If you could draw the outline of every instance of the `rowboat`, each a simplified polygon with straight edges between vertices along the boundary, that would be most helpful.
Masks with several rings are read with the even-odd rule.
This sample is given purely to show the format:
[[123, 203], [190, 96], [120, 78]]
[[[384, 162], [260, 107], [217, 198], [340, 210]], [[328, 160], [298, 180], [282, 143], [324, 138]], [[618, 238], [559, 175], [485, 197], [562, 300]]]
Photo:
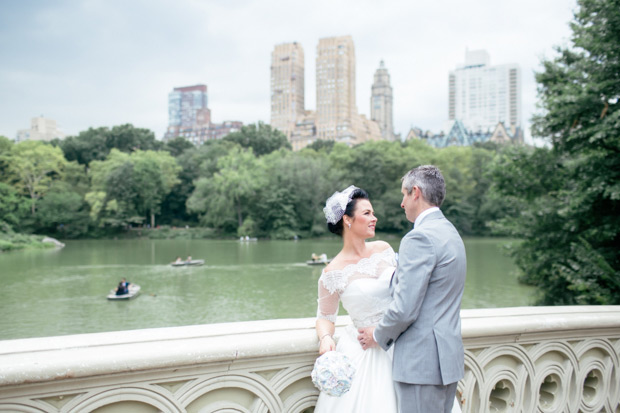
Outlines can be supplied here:
[[140, 286], [136, 284], [130, 284], [128, 288], [128, 293], [119, 295], [117, 295], [115, 290], [111, 290], [109, 295], [107, 297], [108, 300], [129, 300], [134, 298], [139, 295], [140, 291]]
[[324, 260], [320, 260], [310, 260], [306, 261], [306, 264], [309, 265], [326, 265], [331, 262], [331, 259]]
[[307, 266], [308, 265], [327, 265], [330, 261], [331, 263], [331, 259], [328, 259], [326, 254], [324, 253], [317, 255], [313, 253], [312, 256], [311, 260], [306, 261]]
[[176, 267], [185, 266], [195, 266], [204, 265], [205, 260], [192, 260], [188, 261], [183, 261], [175, 262], [171, 263], [171, 265]]

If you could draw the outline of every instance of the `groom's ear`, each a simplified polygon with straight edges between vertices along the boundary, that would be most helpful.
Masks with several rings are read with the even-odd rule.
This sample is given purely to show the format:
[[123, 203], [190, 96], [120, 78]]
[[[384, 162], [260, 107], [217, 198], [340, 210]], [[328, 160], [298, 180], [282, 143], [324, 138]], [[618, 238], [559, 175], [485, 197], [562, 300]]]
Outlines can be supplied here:
[[419, 187], [415, 186], [412, 187], [412, 192], [411, 194], [414, 199], [416, 199], [416, 195], [418, 197], [420, 196], [420, 192]]

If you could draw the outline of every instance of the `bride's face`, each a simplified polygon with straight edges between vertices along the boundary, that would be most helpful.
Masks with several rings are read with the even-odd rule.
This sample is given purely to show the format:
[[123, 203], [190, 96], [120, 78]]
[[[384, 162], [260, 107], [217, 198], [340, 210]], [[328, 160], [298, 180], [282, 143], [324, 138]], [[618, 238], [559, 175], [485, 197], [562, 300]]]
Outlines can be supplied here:
[[358, 199], [356, 203], [354, 214], [351, 224], [351, 231], [355, 234], [365, 239], [375, 237], [375, 230], [377, 219], [374, 214], [374, 211], [370, 202], [365, 199]]

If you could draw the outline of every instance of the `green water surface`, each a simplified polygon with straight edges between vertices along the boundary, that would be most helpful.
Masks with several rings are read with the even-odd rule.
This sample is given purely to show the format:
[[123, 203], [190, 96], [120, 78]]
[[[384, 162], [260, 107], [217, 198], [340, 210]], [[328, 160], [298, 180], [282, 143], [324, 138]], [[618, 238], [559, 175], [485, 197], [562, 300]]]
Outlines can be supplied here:
[[[304, 264], [313, 252], [334, 256], [342, 246], [338, 239], [321, 240], [240, 242], [231, 240], [105, 240], [67, 241], [64, 249], [18, 251], [0, 254], [0, 339], [7, 339], [174, 326], [280, 318], [315, 317], [316, 311], [317, 282], [322, 268]], [[469, 267], [462, 308], [525, 306], [532, 304], [534, 289], [517, 283], [513, 261], [502, 252], [502, 246], [508, 241], [495, 239], [465, 239]], [[122, 277], [141, 286], [141, 295], [130, 301], [107, 301], [106, 296]], [[197, 267], [173, 267], [169, 265], [176, 256], [205, 259], [205, 265]], [[396, 238], [389, 241], [397, 251], [399, 242]]]

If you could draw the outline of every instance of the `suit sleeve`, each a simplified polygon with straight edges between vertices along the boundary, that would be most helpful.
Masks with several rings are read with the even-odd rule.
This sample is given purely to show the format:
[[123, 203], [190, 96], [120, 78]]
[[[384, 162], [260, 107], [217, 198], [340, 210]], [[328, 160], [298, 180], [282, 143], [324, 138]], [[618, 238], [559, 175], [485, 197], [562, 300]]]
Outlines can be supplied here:
[[393, 301], [387, 310], [382, 320], [375, 330], [374, 335], [377, 342], [386, 351], [406, 329], [417, 320], [430, 280], [431, 275], [436, 264], [436, 255], [431, 241], [420, 231], [412, 231], [403, 238], [399, 250], [399, 261], [396, 273], [396, 283], [393, 293]]

